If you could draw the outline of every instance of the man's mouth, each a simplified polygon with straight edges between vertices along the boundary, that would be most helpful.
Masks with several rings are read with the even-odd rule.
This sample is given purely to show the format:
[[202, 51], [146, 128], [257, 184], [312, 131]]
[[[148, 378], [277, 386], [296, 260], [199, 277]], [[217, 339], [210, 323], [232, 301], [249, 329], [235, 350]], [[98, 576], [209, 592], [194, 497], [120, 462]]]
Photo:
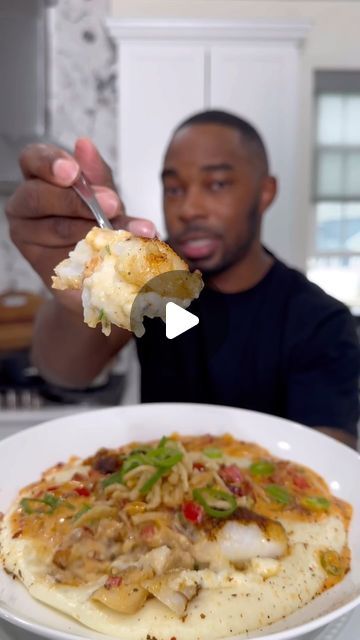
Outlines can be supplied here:
[[218, 247], [220, 242], [218, 238], [212, 237], [207, 237], [197, 237], [184, 239], [179, 242], [179, 246], [182, 254], [186, 258], [194, 260], [198, 259], [202, 259], [210, 257]]

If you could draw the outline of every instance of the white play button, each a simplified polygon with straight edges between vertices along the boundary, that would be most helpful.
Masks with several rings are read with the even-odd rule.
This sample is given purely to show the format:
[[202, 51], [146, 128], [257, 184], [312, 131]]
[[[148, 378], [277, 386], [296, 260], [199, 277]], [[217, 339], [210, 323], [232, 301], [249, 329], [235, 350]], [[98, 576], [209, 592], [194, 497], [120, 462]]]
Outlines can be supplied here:
[[166, 303], [166, 336], [168, 339], [172, 339], [178, 336], [197, 325], [199, 322], [199, 318], [195, 315], [184, 309], [178, 305], [172, 302]]

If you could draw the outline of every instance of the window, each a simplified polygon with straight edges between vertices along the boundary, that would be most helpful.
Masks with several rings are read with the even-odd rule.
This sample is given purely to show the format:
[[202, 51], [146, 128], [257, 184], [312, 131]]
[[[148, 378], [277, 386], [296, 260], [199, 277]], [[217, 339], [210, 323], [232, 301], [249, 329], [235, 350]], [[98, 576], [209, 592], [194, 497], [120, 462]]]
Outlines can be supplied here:
[[311, 254], [308, 275], [330, 293], [360, 311], [360, 72], [317, 72], [315, 80], [315, 140], [313, 196], [314, 220]]

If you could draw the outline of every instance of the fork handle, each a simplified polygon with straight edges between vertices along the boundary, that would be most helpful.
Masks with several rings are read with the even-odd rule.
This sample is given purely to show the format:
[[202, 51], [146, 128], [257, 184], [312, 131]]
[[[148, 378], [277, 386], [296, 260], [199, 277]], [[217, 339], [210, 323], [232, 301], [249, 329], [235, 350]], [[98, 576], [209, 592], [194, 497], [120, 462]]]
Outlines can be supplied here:
[[100, 206], [90, 185], [82, 172], [76, 182], [71, 186], [80, 197], [83, 201], [91, 210], [99, 226], [104, 229], [113, 229], [111, 224], [103, 212]]

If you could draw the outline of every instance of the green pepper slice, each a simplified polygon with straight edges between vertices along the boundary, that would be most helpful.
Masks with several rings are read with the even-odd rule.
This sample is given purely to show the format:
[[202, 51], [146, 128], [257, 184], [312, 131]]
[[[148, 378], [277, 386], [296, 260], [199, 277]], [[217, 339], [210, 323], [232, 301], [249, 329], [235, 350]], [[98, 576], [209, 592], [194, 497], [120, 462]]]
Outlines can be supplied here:
[[276, 467], [272, 462], [264, 460], [260, 460], [250, 465], [249, 470], [252, 476], [256, 478], [265, 478], [270, 476], [274, 472]]
[[[183, 459], [183, 453], [174, 446], [167, 446], [168, 438], [163, 437], [156, 448], [142, 451], [138, 449], [131, 452], [124, 462], [121, 469], [102, 481], [102, 487], [105, 488], [115, 483], [123, 483], [125, 475], [130, 471], [139, 466], [145, 465], [152, 466], [158, 469], [169, 470]], [[143, 486], [147, 487], [149, 481]]]
[[103, 480], [101, 484], [104, 489], [109, 486], [113, 484], [121, 484], [123, 479], [123, 474], [121, 470], [116, 472], [115, 472]]
[[307, 496], [300, 499], [300, 504], [306, 508], [312, 511], [326, 511], [330, 508], [331, 504], [327, 498], [320, 496]]
[[284, 505], [289, 505], [292, 501], [292, 497], [290, 493], [283, 487], [279, 485], [274, 484], [270, 484], [265, 487], [265, 491], [268, 496], [275, 502]]
[[179, 450], [173, 447], [162, 447], [149, 451], [146, 455], [146, 463], [159, 468], [169, 469], [174, 466], [183, 459], [183, 453]]
[[321, 564], [323, 568], [329, 575], [334, 576], [341, 576], [344, 572], [344, 568], [342, 564], [340, 555], [336, 551], [329, 549], [321, 553], [320, 558]]
[[157, 471], [146, 481], [140, 491], [140, 495], [146, 495], [160, 478], [175, 465], [183, 459], [183, 453], [175, 446], [167, 445], [169, 439], [164, 436], [161, 439], [157, 447], [150, 449], [146, 449], [142, 450], [136, 449], [130, 453], [123, 463], [121, 469], [102, 481], [102, 487], [105, 488], [116, 483], [123, 484], [125, 475], [130, 471], [140, 466], [145, 465], [154, 467]]
[[139, 491], [140, 495], [146, 495], [153, 487], [160, 478], [167, 472], [167, 468], [158, 468], [153, 475], [148, 478], [148, 479], [140, 489]]
[[[231, 494], [216, 488], [210, 488], [196, 489], [193, 490], [193, 497], [196, 502], [202, 506], [207, 514], [215, 518], [226, 518], [233, 514], [237, 507], [236, 498]], [[211, 501], [215, 501], [221, 500], [225, 502], [229, 505], [228, 508], [219, 508], [211, 505]]]
[[213, 447], [208, 447], [204, 449], [202, 453], [207, 457], [211, 459], [218, 459], [222, 457], [223, 457], [223, 453], [220, 449]]
[[144, 453], [135, 452], [130, 454], [124, 461], [121, 469], [115, 472], [106, 478], [102, 482], [102, 487], [105, 488], [114, 484], [123, 484], [123, 480], [125, 475], [130, 471], [141, 465], [146, 464], [145, 457]]

